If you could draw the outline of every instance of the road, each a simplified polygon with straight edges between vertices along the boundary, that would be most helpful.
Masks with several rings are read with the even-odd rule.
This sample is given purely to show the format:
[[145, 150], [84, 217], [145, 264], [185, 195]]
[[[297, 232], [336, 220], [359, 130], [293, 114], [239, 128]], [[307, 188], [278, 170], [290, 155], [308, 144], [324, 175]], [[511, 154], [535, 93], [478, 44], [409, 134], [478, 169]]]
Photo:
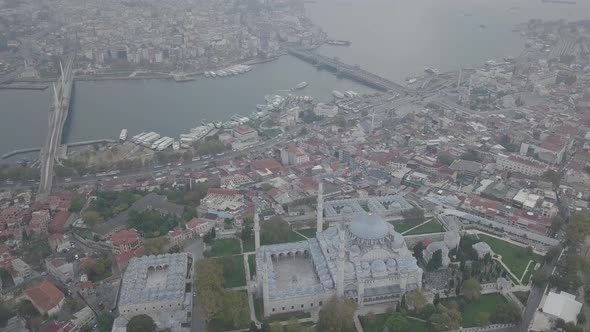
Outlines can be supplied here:
[[[203, 242], [201, 238], [197, 238], [189, 241], [185, 244], [184, 249], [185, 252], [190, 253], [193, 257], [193, 266], [196, 267], [197, 261], [203, 258], [203, 251], [204, 247]], [[191, 331], [196, 332], [206, 332], [206, 324], [201, 318], [198, 307], [197, 297], [193, 297], [193, 307], [191, 319]], [[194, 284], [193, 286], [193, 293], [194, 291]]]
[[73, 58], [67, 62], [65, 69], [63, 69], [61, 77], [54, 86], [54, 103], [49, 115], [49, 127], [47, 139], [44, 147], [40, 156], [40, 162], [41, 166], [40, 173], [40, 180], [37, 200], [43, 200], [51, 191], [53, 180], [53, 175], [54, 161], [58, 158], [59, 148], [61, 147], [62, 133], [69, 111], [70, 101], [73, 85], [73, 77], [72, 70]]

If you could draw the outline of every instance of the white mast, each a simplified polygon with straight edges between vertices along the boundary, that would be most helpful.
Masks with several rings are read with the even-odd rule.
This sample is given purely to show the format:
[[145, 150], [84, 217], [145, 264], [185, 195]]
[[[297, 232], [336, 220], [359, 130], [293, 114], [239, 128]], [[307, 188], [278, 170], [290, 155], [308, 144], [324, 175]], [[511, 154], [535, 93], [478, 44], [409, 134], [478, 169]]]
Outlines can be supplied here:
[[317, 228], [316, 233], [320, 234], [323, 230], [323, 183], [321, 179], [318, 186], [317, 212]]

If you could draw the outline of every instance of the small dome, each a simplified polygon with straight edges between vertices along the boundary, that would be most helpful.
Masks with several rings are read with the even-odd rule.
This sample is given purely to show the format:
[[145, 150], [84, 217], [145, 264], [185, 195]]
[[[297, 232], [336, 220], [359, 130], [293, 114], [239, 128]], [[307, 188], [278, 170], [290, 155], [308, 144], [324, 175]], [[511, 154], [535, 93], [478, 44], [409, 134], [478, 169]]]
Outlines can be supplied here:
[[385, 263], [381, 260], [376, 260], [371, 263], [371, 270], [374, 272], [382, 272], [386, 271], [386, 267]]
[[355, 218], [350, 225], [350, 229], [351, 233], [358, 237], [363, 239], [372, 240], [382, 238], [388, 235], [390, 229], [390, 225], [377, 215], [373, 214], [365, 214], [367, 215], [362, 215]]
[[361, 267], [362, 265], [362, 268], [366, 270], [366, 268], [367, 270], [370, 266], [368, 262], [362, 262]]

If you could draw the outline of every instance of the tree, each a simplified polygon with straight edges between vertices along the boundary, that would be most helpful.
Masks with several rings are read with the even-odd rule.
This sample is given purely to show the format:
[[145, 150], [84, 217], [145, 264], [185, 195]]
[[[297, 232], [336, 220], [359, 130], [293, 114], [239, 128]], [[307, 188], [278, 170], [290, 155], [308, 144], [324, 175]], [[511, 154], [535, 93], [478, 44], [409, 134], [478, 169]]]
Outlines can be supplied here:
[[462, 317], [460, 312], [456, 308], [450, 309], [440, 304], [436, 306], [436, 312], [430, 317], [429, 321], [433, 327], [437, 331], [441, 331], [458, 330], [461, 325], [462, 321]]
[[537, 269], [539, 270], [534, 271], [532, 275], [532, 282], [535, 286], [542, 287], [546, 284], [548, 280], [548, 275], [541, 269]]
[[289, 319], [287, 323], [284, 328], [284, 332], [300, 332], [304, 330], [303, 324], [299, 323], [298, 319], [294, 318]]
[[501, 304], [496, 307], [496, 311], [493, 313], [491, 321], [496, 324], [497, 323], [513, 323], [518, 322], [521, 318], [521, 312], [518, 306], [510, 302], [505, 303]]
[[271, 330], [270, 324], [267, 322], [263, 322], [261, 326], [261, 332], [270, 332]]
[[169, 244], [169, 238], [167, 237], [162, 236], [157, 238], [147, 239], [144, 240], [144, 245], [145, 251], [147, 255], [156, 255], [165, 253], [165, 249]]
[[561, 252], [561, 250], [559, 247], [555, 246], [550, 248], [549, 249], [545, 256], [545, 260], [548, 262], [552, 261], [553, 259], [558, 257]]
[[542, 178], [552, 183], [554, 187], [555, 188], [559, 187], [560, 179], [561, 181], [559, 173], [551, 169], [549, 169], [543, 173]]
[[333, 297], [323, 306], [319, 313], [318, 328], [319, 331], [337, 332], [355, 331], [355, 327], [353, 321], [354, 313], [357, 309], [357, 305], [355, 301], [351, 299]]
[[438, 156], [437, 161], [442, 164], [446, 166], [448, 166], [452, 164], [455, 159], [450, 155], [448, 154], [442, 154]]
[[421, 289], [415, 289], [405, 294], [407, 295], [406, 297], [407, 303], [410, 309], [419, 310], [423, 308], [428, 302]]
[[252, 237], [253, 235], [253, 229], [251, 225], [248, 225], [246, 223], [242, 229], [240, 237], [244, 241]]
[[470, 148], [467, 152], [463, 153], [460, 157], [460, 159], [464, 160], [473, 161], [480, 161], [481, 159], [479, 152], [475, 150], [471, 149]]
[[409, 209], [402, 212], [402, 217], [403, 215], [404, 219], [411, 220], [423, 221], [424, 219], [424, 212], [422, 209], [414, 207], [414, 208]]
[[4, 304], [0, 304], [0, 327], [4, 326], [5, 325], [9, 318], [13, 316], [13, 314]]
[[223, 308], [224, 303], [223, 270], [222, 266], [215, 259], [202, 259], [197, 264], [196, 270], [197, 272], [195, 281], [199, 306], [202, 318], [207, 322], [211, 321], [216, 315], [220, 313]]
[[225, 292], [223, 299], [223, 306], [222, 313], [224, 320], [230, 322], [234, 328], [240, 328], [246, 325], [249, 320], [249, 308], [247, 300], [247, 297], [242, 296], [240, 292], [233, 291]]
[[577, 324], [583, 325], [586, 321], [586, 317], [584, 313], [582, 312], [580, 312], [577, 316]]
[[423, 259], [423, 250], [425, 249], [424, 246], [421, 241], [420, 241], [416, 243], [416, 244], [413, 248], [413, 254], [415, 258], [419, 261]]
[[557, 215], [553, 217], [551, 221], [551, 231], [555, 234], [559, 231], [564, 223], [563, 219], [558, 215]]
[[406, 294], [403, 294], [399, 304], [399, 309], [407, 310], [408, 308], [406, 298]]
[[395, 312], [388, 318], [385, 324], [386, 327], [388, 328], [389, 332], [410, 332], [410, 325], [406, 315], [403, 313], [399, 312]]
[[566, 232], [566, 239], [572, 243], [577, 244], [581, 242], [590, 232], [590, 217], [585, 213], [577, 213], [573, 215], [573, 220], [569, 222]]
[[141, 315], [135, 316], [128, 321], [127, 328], [127, 332], [154, 332], [158, 329], [156, 325], [150, 316], [143, 314]]
[[490, 324], [490, 314], [487, 312], [479, 312], [477, 316], [477, 325], [480, 326], [486, 326]]
[[104, 219], [97, 211], [91, 210], [84, 212], [82, 216], [83, 221], [91, 228], [95, 226], [104, 222]]
[[370, 311], [365, 317], [365, 321], [366, 321], [368, 325], [371, 325], [375, 324], [377, 318], [374, 312]]
[[85, 201], [83, 197], [79, 195], [77, 195], [71, 198], [69, 210], [71, 212], [80, 212], [84, 205]]
[[463, 283], [463, 287], [462, 290], [465, 297], [466, 298], [471, 301], [479, 299], [479, 298], [481, 294], [481, 287], [479, 282], [475, 279], [472, 278], [467, 280]]
[[[439, 293], [436, 293], [433, 300], [433, 304], [436, 305], [440, 303], [440, 297]], [[451, 280], [452, 282], [452, 279]]]
[[107, 312], [100, 312], [97, 317], [97, 326], [99, 331], [102, 332], [109, 332], [112, 330], [112, 326], [114, 321], [114, 316], [111, 314]]
[[442, 250], [438, 249], [440, 250], [437, 250], [433, 253], [431, 258], [428, 262], [426, 269], [429, 271], [433, 271], [439, 269], [442, 265]]

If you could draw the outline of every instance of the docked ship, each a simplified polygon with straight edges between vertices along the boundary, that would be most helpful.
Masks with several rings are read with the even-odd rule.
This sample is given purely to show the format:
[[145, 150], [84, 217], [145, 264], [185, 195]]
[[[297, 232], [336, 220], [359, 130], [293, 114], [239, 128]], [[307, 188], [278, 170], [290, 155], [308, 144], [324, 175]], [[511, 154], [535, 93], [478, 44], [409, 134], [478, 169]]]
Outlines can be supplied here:
[[127, 129], [122, 129], [119, 137], [120, 141], [125, 141], [127, 139], [128, 131]]
[[425, 72], [429, 74], [432, 74], [437, 75], [441, 73], [436, 69], [429, 67], [428, 67], [424, 69]]
[[350, 46], [351, 44], [351, 42], [350, 41], [342, 40], [327, 40], [326, 43], [330, 45], [339, 46]]
[[304, 81], [305, 82], [299, 82], [301, 83], [297, 84], [293, 90], [300, 90], [306, 87], [307, 85], [308, 87], [308, 83]]
[[191, 81], [195, 80], [195, 78], [187, 76], [183, 74], [178, 74], [180, 75], [174, 75], [173, 78], [175, 81], [175, 82], [179, 83]]
[[345, 95], [340, 92], [336, 90], [334, 90], [333, 92], [332, 90], [332, 95], [336, 98], [341, 99], [345, 97]]

